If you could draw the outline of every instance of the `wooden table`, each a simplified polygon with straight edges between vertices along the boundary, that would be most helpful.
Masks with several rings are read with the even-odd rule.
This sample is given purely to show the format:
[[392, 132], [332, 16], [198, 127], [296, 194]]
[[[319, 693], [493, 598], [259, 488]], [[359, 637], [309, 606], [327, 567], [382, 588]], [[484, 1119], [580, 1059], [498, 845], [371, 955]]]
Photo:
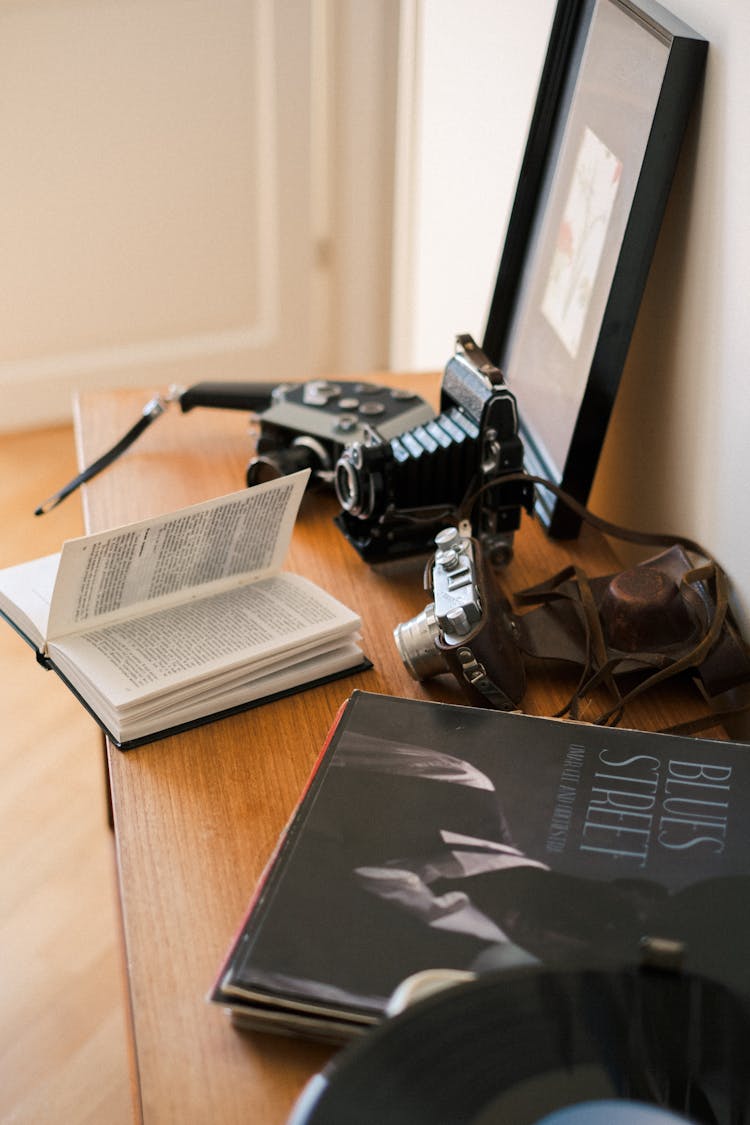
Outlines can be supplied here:
[[[148, 1123], [283, 1123], [303, 1083], [330, 1057], [330, 1049], [302, 1041], [234, 1030], [224, 1012], [205, 999], [270, 853], [293, 808], [340, 703], [353, 689], [464, 702], [450, 679], [420, 686], [406, 674], [392, 639], [392, 628], [425, 607], [421, 563], [377, 571], [363, 563], [331, 521], [338, 507], [332, 494], [306, 495], [290, 549], [289, 568], [305, 574], [362, 614], [363, 646], [374, 665], [372, 670], [129, 752], [107, 746], [131, 1021], [134, 1101], [138, 1118]], [[176, 409], [159, 419], [120, 461], [83, 490], [86, 526], [91, 532], [158, 514], [242, 487], [252, 446], [246, 414], [209, 409], [182, 414]], [[619, 569], [604, 540], [586, 529], [576, 543], [550, 543], [536, 522], [524, 517], [513, 560], [499, 578], [507, 592], [543, 579], [575, 559], [594, 574]], [[87, 393], [77, 403], [76, 429], [80, 462], [88, 464], [129, 428], [154, 390]], [[701, 705], [683, 685], [642, 700], [628, 712], [628, 724], [651, 730], [701, 712]], [[550, 714], [562, 703], [569, 685], [547, 679], [531, 683], [523, 708], [531, 713]], [[440, 376], [386, 376], [378, 381], [405, 384], [437, 404]]]

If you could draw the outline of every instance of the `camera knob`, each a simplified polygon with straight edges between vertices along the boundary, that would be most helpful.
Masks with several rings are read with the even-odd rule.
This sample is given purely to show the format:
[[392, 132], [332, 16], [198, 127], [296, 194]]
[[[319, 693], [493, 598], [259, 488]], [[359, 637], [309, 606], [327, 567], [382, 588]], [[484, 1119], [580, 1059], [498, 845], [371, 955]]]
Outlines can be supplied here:
[[355, 432], [359, 424], [356, 416], [351, 414], [342, 414], [337, 420], [334, 426], [336, 431], [346, 434]]
[[303, 391], [303, 401], [306, 405], [313, 406], [326, 406], [331, 399], [339, 396], [341, 392], [341, 387], [337, 384], [324, 380], [313, 380], [305, 384]]
[[443, 529], [436, 534], [434, 542], [439, 550], [443, 550], [460, 545], [461, 537], [458, 527], [452, 526]]
[[439, 550], [436, 554], [435, 559], [436, 564], [447, 570], [454, 570], [458, 565], [460, 560], [458, 551], [453, 548]]
[[457, 635], [463, 636], [471, 631], [471, 624], [464, 608], [460, 607], [455, 607], [446, 613], [446, 619], [450, 624], [451, 631]]

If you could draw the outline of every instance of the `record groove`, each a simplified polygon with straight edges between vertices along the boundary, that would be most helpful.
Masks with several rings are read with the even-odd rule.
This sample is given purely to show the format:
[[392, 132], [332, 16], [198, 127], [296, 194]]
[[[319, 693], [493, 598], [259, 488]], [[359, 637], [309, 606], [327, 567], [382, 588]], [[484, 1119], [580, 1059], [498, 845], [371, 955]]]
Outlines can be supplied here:
[[[722, 986], [694, 976], [635, 968], [618, 972], [533, 970], [494, 973], [430, 996], [380, 1026], [340, 1054], [297, 1105], [289, 1125], [479, 1125], [531, 1125], [566, 1105], [604, 1098], [625, 1099], [667, 1109], [701, 1125], [739, 1125], [750, 1120], [750, 1008]], [[604, 1110], [599, 1120], [612, 1122]]]

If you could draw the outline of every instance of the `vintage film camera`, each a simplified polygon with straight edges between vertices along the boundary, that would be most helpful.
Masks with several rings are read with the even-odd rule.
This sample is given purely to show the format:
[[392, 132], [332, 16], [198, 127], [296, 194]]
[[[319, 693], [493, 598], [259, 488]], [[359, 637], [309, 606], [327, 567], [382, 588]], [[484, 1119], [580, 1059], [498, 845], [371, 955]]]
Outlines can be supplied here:
[[258, 430], [256, 450], [245, 471], [248, 486], [302, 469], [311, 469], [311, 483], [334, 486], [342, 509], [335, 522], [364, 560], [373, 564], [430, 553], [435, 534], [455, 522], [469, 526], [494, 564], [508, 559], [523, 506], [531, 512], [534, 486], [525, 480], [504, 481], [505, 476], [520, 472], [524, 461], [515, 400], [501, 374], [467, 334], [457, 338], [456, 351], [444, 369], [439, 416], [423, 398], [406, 388], [391, 388], [363, 381], [312, 380], [301, 383], [243, 383], [203, 382], [154, 397], [144, 408], [141, 417], [116, 445], [36, 509], [38, 515], [51, 509], [80, 485], [111, 464], [171, 404], [185, 413], [202, 406], [251, 412]]
[[428, 552], [439, 529], [465, 520], [493, 562], [504, 562], [512, 551], [513, 534], [520, 524], [521, 508], [532, 509], [534, 488], [526, 481], [505, 483], [503, 477], [523, 470], [523, 446], [519, 436], [516, 402], [501, 374], [468, 334], [460, 336], [442, 377], [440, 415], [389, 439], [378, 424], [367, 426], [364, 437], [347, 445], [336, 463], [334, 484], [342, 510], [335, 522], [364, 560], [374, 564]]
[[247, 410], [257, 413], [259, 430], [255, 454], [247, 466], [246, 483], [252, 485], [303, 469], [311, 469], [313, 482], [332, 485], [337, 460], [350, 443], [363, 440], [373, 426], [386, 442], [395, 435], [425, 423], [434, 417], [434, 411], [419, 395], [405, 388], [391, 388], [364, 381], [334, 381], [315, 379], [303, 383], [255, 384], [203, 382], [179, 393], [177, 400], [183, 412], [202, 406]]
[[518, 710], [525, 694], [528, 670], [556, 664], [577, 670], [578, 686], [563, 711], [574, 719], [594, 688], [603, 688], [608, 702], [599, 713], [589, 712], [588, 722], [617, 722], [630, 699], [674, 674], [688, 672], [714, 715], [747, 707], [750, 702], [750, 651], [729, 608], [726, 577], [716, 562], [692, 541], [674, 542], [663, 552], [621, 572], [589, 579], [578, 568], [570, 567], [537, 586], [515, 593], [519, 605], [529, 607], [528, 612], [516, 613], [502, 594], [477, 540], [449, 527], [436, 535], [436, 550], [424, 574], [432, 599], [418, 615], [394, 628], [394, 641], [406, 668], [415, 680], [424, 681], [445, 673], [452, 674], [471, 704], [503, 710]]
[[382, 440], [388, 441], [395, 435], [423, 424], [434, 418], [434, 410], [421, 396], [406, 388], [392, 388], [359, 380], [334, 381], [314, 379], [302, 383], [240, 382], [205, 381], [186, 388], [174, 386], [165, 394], [157, 394], [144, 407], [137, 421], [118, 442], [64, 486], [37, 507], [35, 514], [40, 515], [51, 510], [80, 486], [112, 464], [158, 418], [171, 406], [177, 406], [184, 413], [200, 407], [247, 411], [253, 416], [257, 430], [256, 451], [245, 470], [247, 486], [305, 469], [311, 470], [310, 484], [332, 486], [337, 460], [350, 443], [361, 441], [375, 424]]
[[247, 485], [309, 467], [316, 482], [333, 485], [342, 509], [335, 522], [364, 560], [372, 565], [430, 552], [435, 533], [456, 521], [465, 520], [494, 564], [508, 557], [523, 506], [531, 511], [533, 496], [530, 482], [505, 483], [502, 478], [523, 468], [523, 446], [519, 436], [516, 403], [501, 374], [469, 335], [460, 335], [443, 375], [439, 416], [420, 397], [405, 388], [392, 389], [369, 383], [319, 380], [276, 385], [201, 383], [181, 393], [178, 400], [183, 412], [201, 405], [256, 410], [259, 426], [256, 453], [247, 467]]
[[525, 691], [526, 677], [516, 622], [506, 601], [500, 593], [477, 540], [461, 534], [457, 527], [448, 527], [436, 535], [436, 552], [426, 573], [426, 584], [434, 598], [419, 615], [395, 628], [394, 639], [405, 666], [414, 679], [424, 681], [444, 673], [453, 674], [470, 702], [482, 706], [505, 710], [516, 710]]

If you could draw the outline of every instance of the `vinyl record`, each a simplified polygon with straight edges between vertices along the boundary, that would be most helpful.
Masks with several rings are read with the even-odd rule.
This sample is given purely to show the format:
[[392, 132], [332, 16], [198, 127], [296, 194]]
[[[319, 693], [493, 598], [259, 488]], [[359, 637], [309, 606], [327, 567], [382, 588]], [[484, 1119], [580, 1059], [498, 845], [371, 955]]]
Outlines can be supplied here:
[[532, 970], [494, 973], [432, 995], [378, 1026], [335, 1058], [330, 1066], [310, 1082], [296, 1106], [288, 1125], [499, 1125], [671, 1125], [685, 1121], [711, 1125], [750, 1125], [750, 1007], [723, 987], [694, 976], [637, 968], [617, 972]]

